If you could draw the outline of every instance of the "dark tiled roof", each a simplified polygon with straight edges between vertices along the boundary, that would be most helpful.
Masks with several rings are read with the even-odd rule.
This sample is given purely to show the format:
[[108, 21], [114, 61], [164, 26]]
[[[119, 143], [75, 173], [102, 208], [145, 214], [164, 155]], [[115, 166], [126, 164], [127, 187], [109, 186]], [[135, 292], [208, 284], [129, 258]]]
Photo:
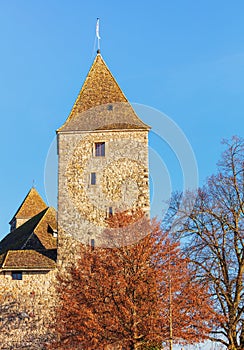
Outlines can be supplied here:
[[[36, 227], [47, 211], [49, 209], [46, 209], [36, 215], [32, 218], [16, 229], [10, 232], [0, 243], [0, 253], [7, 252], [5, 251], [12, 250], [16, 250], [23, 249], [26, 245], [27, 243], [32, 241], [33, 246], [34, 244], [33, 240], [34, 241], [36, 237], [34, 235], [34, 231]], [[41, 244], [38, 238], [35, 243], [37, 249], [42, 249], [44, 248]]]
[[10, 223], [16, 218], [21, 218], [26, 219], [31, 218], [45, 209], [47, 206], [35, 188], [31, 188], [27, 195], [15, 214], [10, 222]]
[[[0, 243], [0, 254], [10, 250], [33, 249], [37, 250], [50, 249], [57, 249], [57, 238], [54, 237], [52, 231], [57, 228], [56, 216], [56, 212], [54, 208], [47, 208], [39, 213], [19, 227], [13, 231], [10, 232]], [[49, 229], [52, 228], [52, 230]]]
[[8, 251], [2, 264], [2, 269], [5, 270], [12, 270], [16, 269], [23, 270], [41, 270], [52, 269], [56, 267], [56, 264], [54, 260], [49, 257], [44, 255], [40, 252], [38, 252], [34, 250], [12, 250]]
[[138, 129], [149, 130], [149, 127], [140, 120], [131, 106], [108, 68], [100, 54], [98, 54], [95, 59], [80, 92], [68, 118], [62, 127], [57, 131], [84, 131], [124, 129]]

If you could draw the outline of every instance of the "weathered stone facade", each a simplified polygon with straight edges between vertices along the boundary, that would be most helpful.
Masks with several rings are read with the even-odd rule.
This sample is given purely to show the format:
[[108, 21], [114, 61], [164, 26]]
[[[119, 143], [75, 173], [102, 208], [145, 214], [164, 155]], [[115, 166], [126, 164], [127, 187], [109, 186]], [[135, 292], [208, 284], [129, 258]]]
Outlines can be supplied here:
[[[95, 239], [97, 245], [104, 244], [99, 236], [106, 225], [105, 219], [109, 216], [109, 207], [114, 212], [119, 211], [132, 210], [138, 208], [149, 211], [148, 172], [147, 131], [115, 131], [87, 133], [71, 133], [59, 135], [59, 215], [58, 219], [59, 229], [59, 244], [63, 238], [60, 234], [61, 229], [76, 239], [84, 244], [90, 244], [90, 240]], [[105, 142], [105, 157], [96, 157], [93, 152], [95, 142]], [[91, 173], [96, 173], [96, 184], [91, 184]], [[59, 256], [63, 259], [63, 253]]]
[[1, 304], [0, 327], [0, 349], [17, 349], [22, 344], [29, 341], [29, 349], [37, 349], [33, 346], [34, 341], [43, 337], [48, 339], [50, 330], [49, 329], [50, 321], [53, 317], [55, 301], [55, 283], [56, 269], [51, 271], [23, 271], [22, 280], [12, 280], [11, 271], [6, 271], [0, 274], [0, 300]]

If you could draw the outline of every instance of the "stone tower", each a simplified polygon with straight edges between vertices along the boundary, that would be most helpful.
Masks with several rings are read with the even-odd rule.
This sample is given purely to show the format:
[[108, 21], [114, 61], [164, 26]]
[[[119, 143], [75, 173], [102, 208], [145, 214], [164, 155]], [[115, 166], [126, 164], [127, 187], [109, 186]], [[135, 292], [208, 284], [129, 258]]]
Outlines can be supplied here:
[[130, 211], [139, 208], [149, 213], [148, 155], [148, 132], [150, 128], [139, 119], [115, 80], [99, 52], [98, 52], [69, 116], [61, 128], [57, 130], [59, 164], [58, 175], [58, 256], [59, 264], [72, 263], [77, 251], [77, 241], [87, 245], [105, 246], [102, 233], [106, 225], [106, 218], [118, 211]]

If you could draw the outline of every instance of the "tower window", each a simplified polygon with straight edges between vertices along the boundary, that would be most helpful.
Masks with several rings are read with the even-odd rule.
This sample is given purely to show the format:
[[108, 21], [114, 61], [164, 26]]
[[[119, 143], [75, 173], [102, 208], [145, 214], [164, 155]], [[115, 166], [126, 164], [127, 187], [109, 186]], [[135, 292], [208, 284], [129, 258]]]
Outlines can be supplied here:
[[95, 239], [91, 239], [91, 249], [94, 250], [95, 248]]
[[22, 271], [13, 271], [12, 274], [12, 279], [15, 280], [22, 280]]
[[96, 183], [96, 174], [97, 173], [93, 172], [91, 174], [91, 185], [95, 185]]
[[96, 143], [95, 144], [95, 156], [97, 157], [101, 156], [105, 156], [105, 142], [98, 142]]
[[109, 211], [108, 212], [109, 216], [112, 216], [113, 214], [113, 208], [111, 207], [109, 207]]

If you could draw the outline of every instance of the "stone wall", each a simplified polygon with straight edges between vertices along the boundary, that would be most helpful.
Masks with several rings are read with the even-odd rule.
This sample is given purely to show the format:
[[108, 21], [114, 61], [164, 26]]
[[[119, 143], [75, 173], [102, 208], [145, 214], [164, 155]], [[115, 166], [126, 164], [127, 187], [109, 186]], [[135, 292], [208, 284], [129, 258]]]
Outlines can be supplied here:
[[[58, 221], [59, 247], [58, 259], [61, 264], [67, 256], [67, 260], [72, 259], [78, 242], [87, 245], [94, 239], [97, 245], [103, 245], [107, 243], [103, 241], [102, 233], [106, 225], [106, 220], [112, 208], [112, 212], [134, 210], [139, 208], [149, 213], [148, 145], [148, 130], [135, 130], [125, 131], [105, 131], [84, 133], [80, 132], [60, 133], [58, 137], [59, 163]], [[105, 142], [105, 156], [95, 156], [94, 151], [95, 142]], [[91, 184], [91, 172], [96, 172], [96, 185]]]
[[0, 301], [1, 305], [0, 326], [0, 349], [17, 349], [20, 344], [31, 342], [27, 349], [35, 349], [34, 342], [39, 339], [49, 338], [51, 332], [49, 328], [51, 320], [53, 316], [55, 301], [55, 282], [56, 270], [46, 272], [23, 272], [23, 280], [12, 280], [11, 272], [0, 272]]

